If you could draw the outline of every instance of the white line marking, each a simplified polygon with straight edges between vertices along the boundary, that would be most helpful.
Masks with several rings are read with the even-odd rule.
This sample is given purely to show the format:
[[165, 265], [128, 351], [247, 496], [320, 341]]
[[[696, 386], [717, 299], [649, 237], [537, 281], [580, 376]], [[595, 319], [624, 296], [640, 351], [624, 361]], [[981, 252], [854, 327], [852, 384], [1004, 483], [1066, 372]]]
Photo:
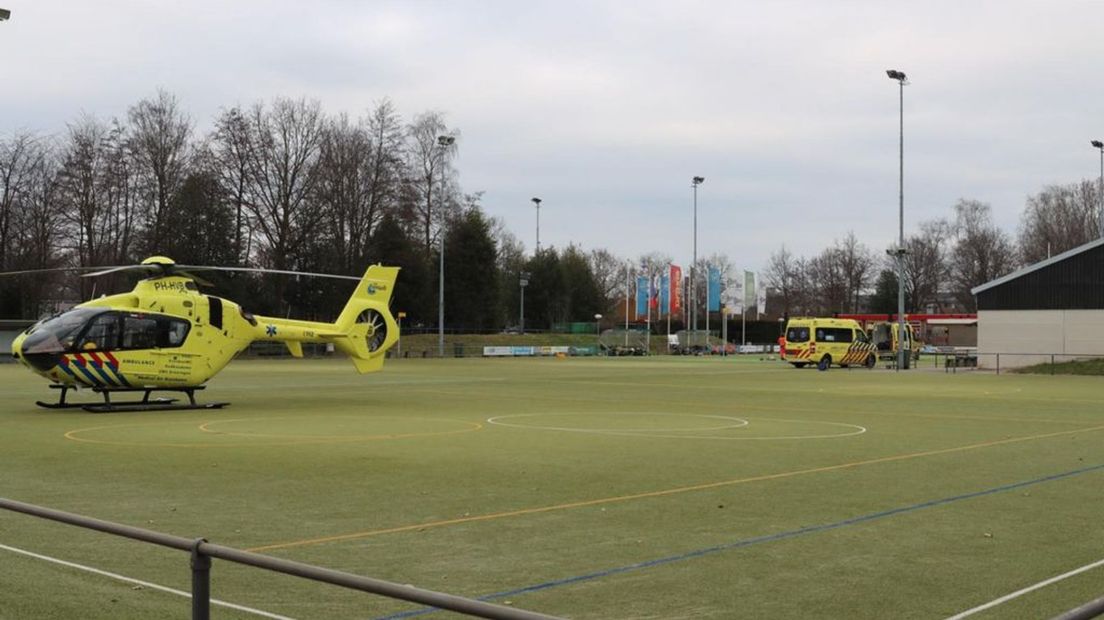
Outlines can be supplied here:
[[947, 620], [959, 620], [997, 606], [1031, 592], [1058, 582], [1081, 573], [1104, 565], [1104, 560], [1100, 560], [1068, 572], [1045, 580], [1006, 595], [984, 604], [957, 614], [946, 619]]
[[[72, 568], [89, 572], [121, 581], [180, 596], [190, 599], [191, 593], [164, 586], [140, 580], [79, 564], [5, 545], [0, 543], [0, 548], [15, 553]], [[211, 599], [212, 604], [276, 620], [294, 620], [291, 618], [244, 606], [215, 599]]]

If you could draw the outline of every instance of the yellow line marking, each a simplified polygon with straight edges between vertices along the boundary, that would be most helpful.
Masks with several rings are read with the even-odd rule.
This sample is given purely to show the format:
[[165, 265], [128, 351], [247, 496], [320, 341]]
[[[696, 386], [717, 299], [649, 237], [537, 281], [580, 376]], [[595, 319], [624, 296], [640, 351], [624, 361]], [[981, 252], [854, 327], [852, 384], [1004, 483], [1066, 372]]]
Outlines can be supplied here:
[[522, 516], [650, 498], [661, 497], [690, 492], [749, 483], [783, 479], [805, 475], [835, 471], [869, 465], [899, 461], [1062, 436], [1079, 433], [1104, 430], [1104, 425], [1030, 436], [997, 440], [949, 448], [904, 454], [826, 466], [700, 484], [646, 492], [507, 511], [372, 530], [258, 546], [246, 550], [253, 552], [259, 552], [305, 546], [462, 524]]
[[[310, 445], [351, 443], [387, 439], [451, 435], [477, 431], [484, 428], [483, 424], [469, 421], [454, 420], [468, 427], [456, 430], [430, 433], [411, 434], [347, 436], [343, 437], [331, 436], [287, 435], [285, 441], [215, 442], [147, 442], [103, 440], [79, 436], [79, 434], [104, 430], [134, 427], [163, 427], [166, 423], [143, 424], [139, 423], [108, 425], [76, 429], [63, 433], [66, 439], [77, 442], [106, 445], [138, 447], [194, 448], [205, 449]], [[274, 435], [227, 433], [210, 430], [207, 425], [217, 422], [226, 422], [244, 420], [244, 418], [233, 420], [213, 420], [202, 423], [197, 429], [202, 432], [221, 435], [267, 438], [280, 436]], [[180, 419], [174, 423], [189, 422]]]

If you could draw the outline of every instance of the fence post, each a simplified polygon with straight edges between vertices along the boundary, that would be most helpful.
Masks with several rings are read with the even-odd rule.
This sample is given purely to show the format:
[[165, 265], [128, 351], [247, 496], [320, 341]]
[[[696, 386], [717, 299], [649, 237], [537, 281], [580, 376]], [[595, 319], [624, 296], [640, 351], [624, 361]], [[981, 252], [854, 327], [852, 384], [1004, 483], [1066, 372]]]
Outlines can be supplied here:
[[191, 553], [192, 585], [192, 620], [210, 620], [210, 578], [211, 558], [200, 551], [200, 546], [207, 541], [203, 538], [198, 538], [193, 542]]
[[1000, 354], [998, 352], [996, 355], [996, 374], [999, 375], [1000, 371], [1000, 367], [999, 358]]
[[1052, 377], [1055, 373], [1055, 358], [1054, 354], [1051, 354], [1051, 369], [1050, 367], [1051, 373]]

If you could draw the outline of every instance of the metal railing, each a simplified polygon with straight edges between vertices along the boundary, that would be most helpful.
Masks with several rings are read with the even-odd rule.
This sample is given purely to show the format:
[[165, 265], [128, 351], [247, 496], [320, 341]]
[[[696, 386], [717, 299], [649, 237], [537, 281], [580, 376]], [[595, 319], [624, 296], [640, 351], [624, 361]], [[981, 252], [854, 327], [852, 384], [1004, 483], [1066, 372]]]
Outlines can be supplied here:
[[1089, 620], [1104, 614], [1104, 597], [1101, 597], [1054, 617], [1052, 620]]
[[[1056, 370], [1063, 363], [1104, 359], [1104, 354], [999, 352], [975, 352], [966, 353], [946, 353], [926, 354], [922, 357], [934, 357], [936, 367], [941, 356], [944, 361], [943, 367], [947, 373], [965, 369], [992, 372], [996, 374], [1014, 369], [1045, 366], [1044, 373], [1057, 374]], [[1040, 374], [1037, 370], [1034, 374]]]
[[500, 620], [555, 620], [556, 617], [392, 582], [357, 575], [293, 561], [262, 555], [208, 542], [203, 538], [191, 539], [102, 520], [3, 498], [0, 498], [0, 508], [33, 516], [187, 552], [190, 553], [192, 614], [193, 620], [208, 620], [210, 616], [211, 590], [210, 585], [212, 558], [264, 569], [275, 572], [456, 612], [472, 616]]

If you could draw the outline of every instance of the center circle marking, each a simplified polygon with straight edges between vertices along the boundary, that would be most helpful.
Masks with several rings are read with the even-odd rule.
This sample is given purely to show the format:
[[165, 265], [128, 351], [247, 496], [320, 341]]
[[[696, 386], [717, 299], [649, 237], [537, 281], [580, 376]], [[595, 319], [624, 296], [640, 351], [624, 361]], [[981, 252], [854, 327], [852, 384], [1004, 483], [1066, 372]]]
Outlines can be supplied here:
[[[680, 414], [653, 412], [614, 412], [592, 413], [571, 413], [557, 412], [555, 413], [537, 413], [496, 416], [486, 420], [490, 424], [508, 427], [539, 430], [547, 430], [589, 433], [642, 433], [665, 432], [695, 432], [734, 429], [748, 426], [749, 422], [745, 419], [728, 416], [693, 414]], [[726, 423], [713, 426], [698, 427], [664, 428], [595, 428], [544, 426], [503, 422], [508, 419], [548, 416], [609, 416], [613, 415], [642, 417], [647, 416], [658, 416], [688, 418], [700, 418], [726, 421]]]

